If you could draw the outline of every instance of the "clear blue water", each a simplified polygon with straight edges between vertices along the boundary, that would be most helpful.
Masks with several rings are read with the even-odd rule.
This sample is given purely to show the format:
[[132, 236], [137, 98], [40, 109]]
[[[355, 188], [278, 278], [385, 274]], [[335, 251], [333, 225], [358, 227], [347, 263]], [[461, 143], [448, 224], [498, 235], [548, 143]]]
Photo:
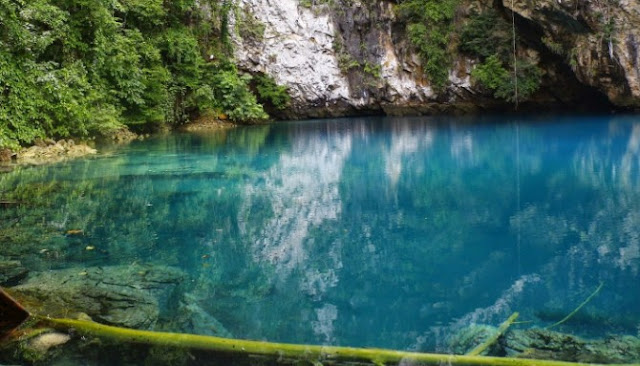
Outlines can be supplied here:
[[[640, 117], [629, 116], [573, 117], [482, 117], [362, 118], [282, 123], [201, 134], [172, 134], [139, 141], [93, 158], [22, 169], [0, 175], [0, 189], [7, 198], [22, 192], [41, 203], [3, 209], [5, 229], [17, 216], [29, 231], [27, 239], [1, 235], [0, 255], [20, 257], [34, 271], [139, 263], [157, 263], [181, 268], [189, 277], [182, 290], [235, 337], [287, 342], [377, 347], [416, 350], [446, 350], [448, 337], [471, 323], [498, 325], [516, 310], [524, 327], [545, 326], [571, 312], [603, 282], [603, 289], [571, 320], [557, 329], [575, 334], [599, 337], [614, 333], [638, 335], [640, 323]], [[36, 243], [30, 253], [8, 250], [20, 240]], [[84, 236], [64, 236], [71, 229], [83, 229]], [[39, 248], [57, 248], [56, 255], [42, 255]]]

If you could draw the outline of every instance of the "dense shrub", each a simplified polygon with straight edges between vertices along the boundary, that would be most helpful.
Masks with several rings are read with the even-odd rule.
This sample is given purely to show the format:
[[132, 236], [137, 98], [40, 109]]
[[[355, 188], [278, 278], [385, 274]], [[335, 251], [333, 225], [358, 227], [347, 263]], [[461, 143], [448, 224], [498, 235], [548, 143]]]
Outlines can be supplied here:
[[261, 74], [254, 77], [255, 87], [257, 91], [258, 99], [261, 103], [269, 105], [278, 110], [283, 110], [289, 105], [290, 97], [285, 86], [278, 85], [272, 77], [264, 74]]
[[43, 137], [85, 136], [109, 132], [125, 124], [131, 127], [148, 129], [163, 124], [182, 124], [195, 114], [210, 111], [226, 114], [237, 121], [263, 119], [267, 117], [248, 87], [248, 79], [239, 76], [235, 67], [229, 67], [231, 54], [227, 25], [231, 1], [197, 0], [0, 0], [0, 147], [16, 147]]

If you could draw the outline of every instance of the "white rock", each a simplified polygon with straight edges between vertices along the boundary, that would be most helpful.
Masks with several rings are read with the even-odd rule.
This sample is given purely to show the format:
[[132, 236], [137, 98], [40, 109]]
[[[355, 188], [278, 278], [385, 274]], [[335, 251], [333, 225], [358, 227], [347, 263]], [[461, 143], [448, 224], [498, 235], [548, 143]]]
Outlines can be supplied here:
[[38, 336], [32, 340], [31, 340], [29, 344], [31, 348], [40, 353], [46, 353], [50, 348], [64, 344], [68, 342], [71, 338], [69, 335], [61, 333], [47, 333]]

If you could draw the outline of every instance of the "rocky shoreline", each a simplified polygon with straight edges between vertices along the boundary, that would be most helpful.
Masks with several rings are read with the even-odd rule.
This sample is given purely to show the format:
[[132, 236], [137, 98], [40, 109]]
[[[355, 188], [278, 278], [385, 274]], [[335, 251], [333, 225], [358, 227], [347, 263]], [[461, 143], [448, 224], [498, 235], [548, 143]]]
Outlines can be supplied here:
[[8, 149], [4, 149], [0, 150], [0, 165], [4, 167], [4, 170], [10, 170], [12, 166], [19, 165], [39, 165], [59, 162], [65, 160], [97, 154], [97, 150], [85, 143], [77, 143], [72, 139], [63, 139], [56, 141], [49, 139], [44, 140], [37, 140], [33, 146], [27, 147], [15, 152]]
[[[73, 139], [61, 139], [57, 141], [49, 138], [35, 140], [33, 145], [16, 151], [6, 148], [0, 148], [0, 173], [12, 170], [14, 166], [25, 165], [40, 165], [59, 162], [71, 159], [95, 155], [98, 153], [93, 140], [89, 142], [77, 142]], [[213, 131], [235, 127], [238, 125], [227, 120], [216, 117], [209, 117], [205, 116], [196, 119], [188, 123], [177, 128], [176, 131], [191, 132], [196, 132]], [[135, 133], [126, 128], [122, 128], [109, 134], [110, 135], [100, 137], [99, 142], [121, 144], [129, 143], [135, 140], [140, 140], [150, 136]]]

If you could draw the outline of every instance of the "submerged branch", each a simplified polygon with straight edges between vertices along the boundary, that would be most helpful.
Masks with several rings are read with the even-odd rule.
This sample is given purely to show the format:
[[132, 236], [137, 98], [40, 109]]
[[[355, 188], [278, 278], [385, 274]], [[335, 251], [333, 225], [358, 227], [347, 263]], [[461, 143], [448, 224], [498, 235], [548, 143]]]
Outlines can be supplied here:
[[474, 349], [467, 353], [467, 355], [472, 356], [479, 355], [483, 352], [495, 342], [508, 328], [512, 325], [519, 315], [519, 313], [515, 312], [506, 320], [501, 324], [496, 333], [484, 342], [476, 347]]
[[605, 282], [600, 282], [600, 284], [597, 289], [574, 310], [565, 317], [559, 321], [553, 324], [546, 327], [544, 328], [546, 329], [550, 329], [557, 326], [562, 324], [568, 320], [572, 317], [583, 307], [596, 295], [597, 295], [603, 286]]

